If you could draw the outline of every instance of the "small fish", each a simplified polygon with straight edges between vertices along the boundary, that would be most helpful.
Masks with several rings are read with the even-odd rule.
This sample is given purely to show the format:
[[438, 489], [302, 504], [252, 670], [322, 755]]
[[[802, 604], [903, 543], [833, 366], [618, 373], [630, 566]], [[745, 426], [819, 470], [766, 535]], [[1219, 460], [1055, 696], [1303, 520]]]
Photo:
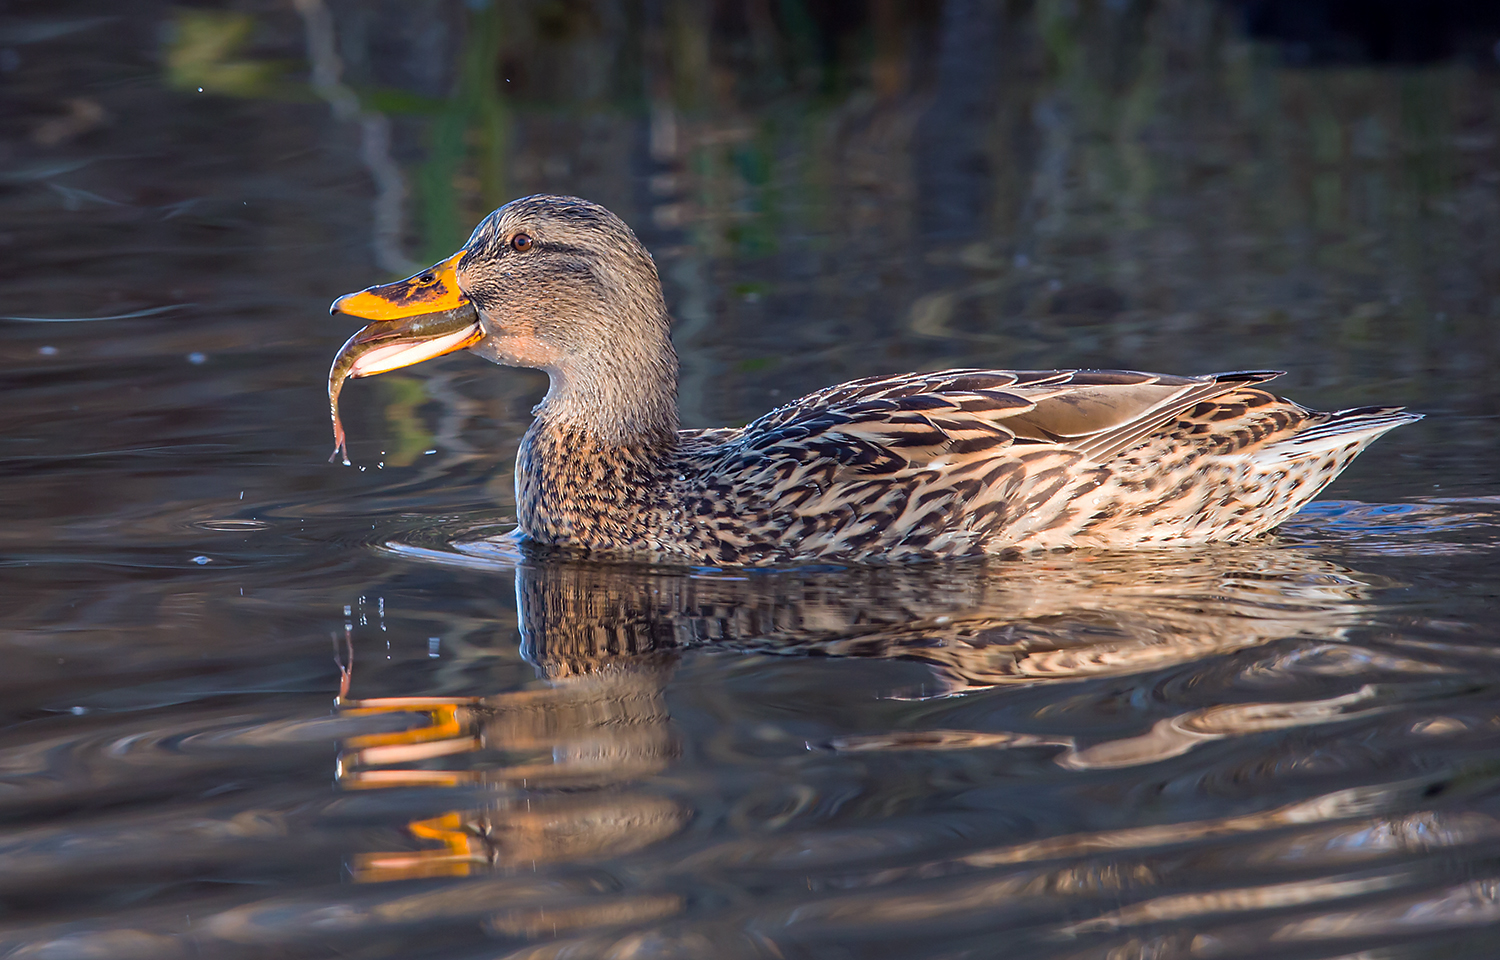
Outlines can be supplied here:
[[350, 337], [339, 350], [329, 371], [328, 394], [335, 446], [329, 461], [349, 465], [346, 436], [339, 413], [338, 400], [345, 380], [378, 374], [413, 364], [469, 346], [483, 337], [477, 313], [472, 303], [466, 301], [450, 309], [392, 320], [372, 322]]
[[352, 336], [339, 351], [329, 372], [328, 394], [335, 447], [328, 462], [341, 461], [346, 467], [352, 463], [348, 458], [346, 436], [339, 412], [338, 401], [344, 381], [349, 377], [350, 371], [361, 352], [358, 348], [350, 349], [355, 340]]

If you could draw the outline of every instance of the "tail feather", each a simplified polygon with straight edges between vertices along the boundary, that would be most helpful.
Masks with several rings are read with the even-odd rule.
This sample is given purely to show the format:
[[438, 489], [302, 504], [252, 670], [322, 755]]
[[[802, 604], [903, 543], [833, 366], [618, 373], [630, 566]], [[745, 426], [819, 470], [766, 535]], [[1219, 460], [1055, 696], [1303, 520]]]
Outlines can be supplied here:
[[1329, 413], [1322, 419], [1293, 436], [1273, 444], [1277, 452], [1288, 459], [1298, 459], [1325, 454], [1358, 443], [1361, 447], [1396, 427], [1423, 419], [1423, 415], [1407, 412], [1401, 407], [1366, 406]]

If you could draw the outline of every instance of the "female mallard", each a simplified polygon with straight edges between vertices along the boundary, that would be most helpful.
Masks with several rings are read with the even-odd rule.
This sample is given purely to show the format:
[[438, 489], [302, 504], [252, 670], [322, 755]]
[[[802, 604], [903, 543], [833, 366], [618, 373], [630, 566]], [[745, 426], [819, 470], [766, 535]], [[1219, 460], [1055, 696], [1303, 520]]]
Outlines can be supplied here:
[[918, 559], [1068, 547], [1112, 547], [1248, 539], [1282, 523], [1343, 470], [1369, 442], [1417, 416], [1389, 406], [1317, 413], [1256, 387], [1278, 373], [1256, 370], [1191, 377], [1098, 370], [1008, 371], [969, 369], [869, 378], [829, 387], [772, 411], [742, 429], [680, 430], [675, 402], [677, 368], [661, 286], [652, 258], [627, 225], [603, 207], [574, 197], [534, 196], [513, 201], [483, 219], [462, 251], [413, 277], [339, 298], [331, 310], [371, 321], [341, 348], [329, 377], [336, 439], [344, 446], [335, 404], [344, 378], [374, 375], [464, 348], [500, 364], [543, 369], [551, 380], [516, 458], [519, 531], [541, 543], [700, 564], [754, 564], [821, 559]]

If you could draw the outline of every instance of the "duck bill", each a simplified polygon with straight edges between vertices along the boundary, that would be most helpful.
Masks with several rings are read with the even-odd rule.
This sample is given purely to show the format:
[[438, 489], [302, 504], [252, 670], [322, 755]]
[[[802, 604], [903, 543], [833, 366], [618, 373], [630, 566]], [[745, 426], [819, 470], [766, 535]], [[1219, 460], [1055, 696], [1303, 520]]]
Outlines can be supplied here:
[[335, 358], [330, 375], [353, 378], [371, 376], [421, 362], [474, 345], [483, 338], [476, 309], [459, 288], [455, 271], [462, 252], [412, 277], [340, 297], [332, 305], [329, 312], [371, 321], [344, 344]]
[[456, 269], [464, 251], [460, 251], [449, 258], [401, 281], [375, 286], [337, 298], [330, 307], [330, 313], [340, 313], [371, 321], [388, 321], [452, 310], [468, 303], [457, 282]]

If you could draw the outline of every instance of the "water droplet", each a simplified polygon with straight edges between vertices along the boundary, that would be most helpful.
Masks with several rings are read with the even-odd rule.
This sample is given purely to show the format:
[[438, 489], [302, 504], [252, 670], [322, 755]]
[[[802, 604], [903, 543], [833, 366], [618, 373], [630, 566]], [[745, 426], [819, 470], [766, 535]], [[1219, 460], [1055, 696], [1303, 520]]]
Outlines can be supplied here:
[[199, 352], [193, 352], [187, 355], [187, 361], [194, 365], [201, 365], [205, 363], [208, 357], [203, 353]]
[[76, 716], [80, 716], [88, 713], [88, 708], [81, 706], [74, 706], [70, 708], [70, 713]]
[[199, 555], [192, 558], [191, 562], [198, 565], [204, 565], [210, 563], [211, 559], [207, 556]]
[[54, 356], [58, 354], [58, 347], [47, 345], [39, 348], [38, 353], [43, 356]]

